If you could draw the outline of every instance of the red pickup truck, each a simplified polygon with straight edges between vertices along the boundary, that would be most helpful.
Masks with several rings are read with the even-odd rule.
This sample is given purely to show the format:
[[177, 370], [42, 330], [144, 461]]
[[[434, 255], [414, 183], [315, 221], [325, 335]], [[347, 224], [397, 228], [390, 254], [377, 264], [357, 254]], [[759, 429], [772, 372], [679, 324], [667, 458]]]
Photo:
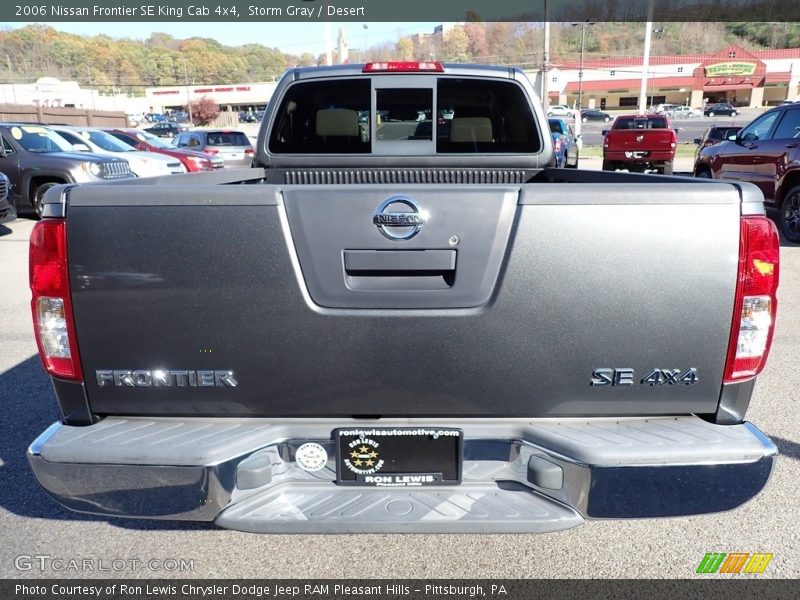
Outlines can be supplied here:
[[627, 169], [631, 172], [643, 172], [649, 168], [663, 174], [672, 174], [677, 141], [677, 132], [671, 127], [666, 115], [627, 115], [617, 117], [610, 130], [603, 131], [604, 138], [603, 149], [603, 171], [612, 171], [619, 169]]

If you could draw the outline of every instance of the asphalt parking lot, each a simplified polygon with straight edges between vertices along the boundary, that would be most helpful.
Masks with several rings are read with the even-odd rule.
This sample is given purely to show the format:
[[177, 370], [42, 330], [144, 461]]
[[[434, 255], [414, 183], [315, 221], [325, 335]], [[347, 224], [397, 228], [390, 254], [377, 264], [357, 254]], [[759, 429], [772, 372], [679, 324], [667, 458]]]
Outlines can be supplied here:
[[[776, 442], [781, 453], [771, 482], [763, 493], [746, 506], [730, 513], [679, 519], [588, 522], [577, 529], [543, 535], [256, 535], [224, 530], [205, 524], [108, 519], [78, 514], [62, 509], [42, 492], [33, 479], [25, 458], [26, 446], [58, 416], [51, 386], [39, 363], [31, 326], [27, 280], [27, 241], [34, 222], [22, 218], [0, 228], [0, 403], [4, 412], [0, 451], [0, 525], [4, 541], [0, 549], [0, 577], [178, 577], [311, 578], [407, 577], [612, 578], [692, 578], [705, 552], [770, 552], [775, 556], [762, 577], [799, 577], [800, 571], [800, 504], [796, 499], [800, 483], [800, 425], [796, 413], [800, 398], [796, 363], [800, 352], [800, 246], [782, 245], [780, 312], [770, 360], [758, 384], [748, 417]], [[128, 567], [107, 573], [54, 571], [51, 560], [29, 559], [35, 557], [123, 560]], [[191, 570], [183, 572], [166, 569], [167, 559], [191, 560]]]

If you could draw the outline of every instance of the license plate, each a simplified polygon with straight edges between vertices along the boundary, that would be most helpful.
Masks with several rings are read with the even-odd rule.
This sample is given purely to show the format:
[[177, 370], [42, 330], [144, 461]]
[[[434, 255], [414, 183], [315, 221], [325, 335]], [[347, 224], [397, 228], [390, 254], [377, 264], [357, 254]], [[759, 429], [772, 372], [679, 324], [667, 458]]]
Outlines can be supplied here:
[[333, 431], [336, 449], [337, 483], [347, 485], [358, 485], [382, 487], [417, 487], [431, 485], [453, 485], [461, 483], [462, 465], [463, 431], [455, 428], [421, 427], [399, 428], [344, 428]]
[[239, 160], [243, 158], [243, 154], [241, 153], [228, 153], [224, 155], [226, 159], [235, 160]]
[[631, 151], [629, 152], [625, 152], [626, 157], [629, 158], [641, 158], [645, 157], [650, 153], [646, 151]]

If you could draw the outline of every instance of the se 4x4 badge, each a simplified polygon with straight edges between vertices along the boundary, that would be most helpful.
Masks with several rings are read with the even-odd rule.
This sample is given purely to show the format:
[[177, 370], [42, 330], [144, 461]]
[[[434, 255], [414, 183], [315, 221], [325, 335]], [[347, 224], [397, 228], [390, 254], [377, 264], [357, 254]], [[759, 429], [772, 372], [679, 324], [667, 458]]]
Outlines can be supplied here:
[[[672, 369], [654, 368], [640, 379], [639, 383], [653, 386], [682, 384], [687, 385], [695, 385], [698, 381], [697, 368], [681, 369]], [[600, 368], [594, 370], [590, 382], [590, 386], [629, 386], [635, 384], [635, 373], [633, 368]]]

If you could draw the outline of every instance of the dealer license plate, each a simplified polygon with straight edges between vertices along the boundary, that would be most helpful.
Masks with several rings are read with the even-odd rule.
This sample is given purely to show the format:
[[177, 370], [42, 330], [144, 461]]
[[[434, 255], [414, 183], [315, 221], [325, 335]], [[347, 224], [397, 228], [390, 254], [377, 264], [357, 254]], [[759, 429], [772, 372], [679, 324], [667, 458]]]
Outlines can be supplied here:
[[387, 487], [417, 487], [429, 485], [453, 485], [461, 483], [462, 468], [463, 431], [454, 428], [424, 427], [400, 427], [396, 428], [344, 428], [333, 431], [336, 450], [337, 484]]

